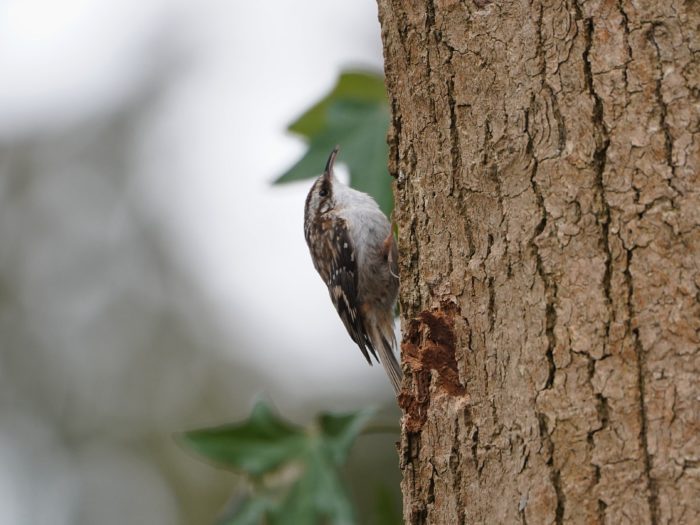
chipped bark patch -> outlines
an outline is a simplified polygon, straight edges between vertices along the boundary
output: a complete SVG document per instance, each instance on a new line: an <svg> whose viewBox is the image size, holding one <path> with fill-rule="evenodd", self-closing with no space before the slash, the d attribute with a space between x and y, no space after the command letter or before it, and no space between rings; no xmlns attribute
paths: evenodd
<svg viewBox="0 0 700 525"><path fill-rule="evenodd" d="M399 403L406 416L405 423L407 431L418 432L426 420L432 385L436 391L433 395L439 392L452 396L464 396L465 387L460 383L455 352L455 335L454 328L457 309L454 305L446 305L445 307L435 310L423 312L408 323L402 344L402 360L408 368L411 379L411 388L402 392L399 397Z"/></svg>

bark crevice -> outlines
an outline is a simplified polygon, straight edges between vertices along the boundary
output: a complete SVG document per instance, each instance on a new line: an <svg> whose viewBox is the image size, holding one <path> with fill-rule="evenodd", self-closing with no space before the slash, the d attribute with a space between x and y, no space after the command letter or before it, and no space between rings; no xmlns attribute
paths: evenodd
<svg viewBox="0 0 700 525"><path fill-rule="evenodd" d="M623 70L624 89L623 93L625 97L625 105L628 105L629 89L629 84L628 73L629 64L632 60L632 49L629 40L630 36L629 19L624 7L622 0L618 0L618 9L621 15L623 32L624 37L623 41L626 54L626 59Z"/></svg>
<svg viewBox="0 0 700 525"><path fill-rule="evenodd" d="M556 310L555 306L556 296L556 285L549 277L545 270L537 242L539 237L544 231L547 225L547 213L542 192L537 181L538 161L534 153L533 138L529 128L530 110L525 111L525 130L528 140L526 147L526 152L532 159L532 169L530 175L530 184L535 197L538 209L540 213L540 219L534 230L533 234L528 243L535 259L536 272L543 284L545 292L545 331L547 343L545 354L548 366L548 375L543 389L552 389L554 381L556 369L554 359L554 349L556 345L554 330L556 323ZM534 95L531 100L531 107L534 103Z"/></svg>
<svg viewBox="0 0 700 525"><path fill-rule="evenodd" d="M671 171L671 178L667 177L668 183L674 194L678 195L682 193L672 184L676 177L676 167L673 158L673 139L669 125L667 121L668 115L668 107L664 99L662 90L664 74L660 47L656 37L656 33L658 29L663 27L663 23L657 22L652 24L647 33L648 38L654 48L656 57L656 77L654 94L656 103L659 109L659 125L664 137L664 150L666 163ZM671 203L675 206L671 198Z"/></svg>
<svg viewBox="0 0 700 525"><path fill-rule="evenodd" d="M602 289L605 303L606 313L602 343L602 358L609 354L608 344L610 339L610 331L613 320L613 296L612 291L613 257L611 248L610 229L611 218L610 207L606 197L605 180L605 173L608 157L607 153L610 145L610 139L608 130L605 124L605 115L602 97L596 92L590 56L593 45L594 24L592 18L586 18L585 23L585 47L582 55L585 81L587 90L593 101L592 121L595 137L595 150L592 158L595 180L596 197L600 209L596 211L596 219L600 228L599 247L604 256L604 271L602 279ZM592 454L595 447L594 435L607 427L609 419L608 412L608 401L602 393L596 391L596 411L600 427L589 432L588 439L589 449ZM594 382L596 357L588 355L589 365L589 374L588 378L591 388L595 392ZM599 465L594 465L595 472L594 476L595 488L600 482L600 469ZM599 518L604 519L605 505L599 498L598 503ZM580 8L576 10L581 17Z"/></svg>
<svg viewBox="0 0 700 525"><path fill-rule="evenodd" d="M590 53L592 48L594 27L592 18L588 18L585 22L586 26L585 37L585 48L583 53L584 76L586 83L587 89L594 102L593 107L592 121L594 126L596 147L593 156L593 167L595 171L595 179L597 196L601 209L597 219L601 229L600 246L605 256L605 268L603 278L603 288L608 315L606 321L603 354L607 353L606 345L609 338L610 327L612 320L612 310L613 302L611 292L611 282L613 259L610 244L609 232L610 218L610 207L606 198L604 177L607 161L607 153L610 143L609 133L604 121L605 116L603 102L595 88L590 58Z"/></svg>
<svg viewBox="0 0 700 525"><path fill-rule="evenodd" d="M562 487L561 474L560 470L554 466L554 444L550 435L545 414L538 414L539 432L543 442L548 457L546 464L549 466L550 480L556 496L555 517L555 525L562 525L564 522L564 518L566 497Z"/></svg>
<svg viewBox="0 0 700 525"><path fill-rule="evenodd" d="M452 173L456 181L459 178L462 164L460 151L461 151L458 122L458 118L456 112L456 104L454 90L454 71L447 80L447 94L450 113L450 152ZM448 60L447 64L450 64L450 60Z"/></svg>
<svg viewBox="0 0 700 525"><path fill-rule="evenodd" d="M556 336L554 331L557 320L556 302L557 292L557 286L545 269L538 245L538 239L546 229L548 217L542 191L537 181L537 176L539 163L534 152L533 139L530 129L530 110L525 111L525 129L528 140L526 147L526 153L532 157L532 170L530 176L530 183L540 214L540 220L536 226L528 244L534 256L536 271L543 285L545 302L544 306L546 346L545 353L548 369L547 378L542 390L549 390L553 388L556 374L556 364L554 358L554 350L556 346ZM565 510L565 496L561 482L561 473L554 460L554 443L549 433L545 414L537 411L536 416L538 420L540 437L547 454L547 459L546 463L549 469L550 479L556 495L555 522L558 525L562 524ZM534 95L531 99L531 108L534 103Z"/></svg>
<svg viewBox="0 0 700 525"><path fill-rule="evenodd" d="M634 284L631 269L633 250L629 249L626 253L626 266L624 272L628 295L627 300L627 325L626 329L633 342L637 364L637 384L639 403L640 422L639 445L643 458L644 468L647 490L647 498L650 514L651 525L658 525L658 489L652 473L653 461L649 448L647 433L648 429L648 419L646 399L645 354L638 329L635 325L634 292Z"/></svg>

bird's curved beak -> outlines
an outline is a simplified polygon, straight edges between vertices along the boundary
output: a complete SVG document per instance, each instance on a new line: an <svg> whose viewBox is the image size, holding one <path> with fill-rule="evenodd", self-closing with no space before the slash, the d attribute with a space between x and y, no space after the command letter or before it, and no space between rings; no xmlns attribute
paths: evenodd
<svg viewBox="0 0 700 525"><path fill-rule="evenodd" d="M327 161L323 176L327 179L331 177L335 160L339 151L339 147L337 144L331 152Z"/></svg>

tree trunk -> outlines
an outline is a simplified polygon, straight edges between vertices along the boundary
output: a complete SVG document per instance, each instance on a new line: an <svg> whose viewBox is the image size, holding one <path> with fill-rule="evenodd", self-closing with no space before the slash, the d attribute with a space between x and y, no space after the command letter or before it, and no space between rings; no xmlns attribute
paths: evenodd
<svg viewBox="0 0 700 525"><path fill-rule="evenodd" d="M512 523L700 523L700 4L696 1L631 2L627 0L572 3L531 1L378 0L392 113L390 170L397 180L395 219L399 228L403 364L406 375L400 403L405 412L400 449L406 524Z"/></svg>

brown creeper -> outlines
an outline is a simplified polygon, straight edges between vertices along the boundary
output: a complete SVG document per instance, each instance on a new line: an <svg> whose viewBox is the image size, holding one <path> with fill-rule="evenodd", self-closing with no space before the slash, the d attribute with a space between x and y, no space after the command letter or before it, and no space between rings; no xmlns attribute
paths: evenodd
<svg viewBox="0 0 700 525"><path fill-rule="evenodd" d="M310 250L314 266L326 284L332 301L349 334L371 366L370 354L382 364L397 395L400 390L402 373L393 351L396 344L393 328L393 310L398 290L397 251L389 222L372 197L342 184L333 174L333 167L338 151L337 145L329 156L324 173L313 184L305 201L304 229L305 237Z"/></svg>

